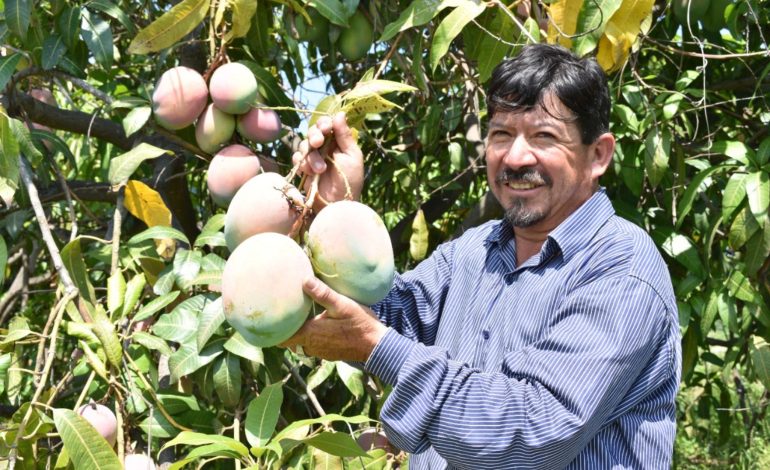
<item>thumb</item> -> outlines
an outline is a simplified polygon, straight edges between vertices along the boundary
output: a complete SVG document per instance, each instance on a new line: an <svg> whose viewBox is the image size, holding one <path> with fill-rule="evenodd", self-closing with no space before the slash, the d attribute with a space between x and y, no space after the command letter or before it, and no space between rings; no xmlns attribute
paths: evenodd
<svg viewBox="0 0 770 470"><path fill-rule="evenodd" d="M303 290L317 303L324 307L327 311L329 316L334 317L343 317L350 306L350 299L336 292L327 285L315 277L308 277L303 284Z"/></svg>

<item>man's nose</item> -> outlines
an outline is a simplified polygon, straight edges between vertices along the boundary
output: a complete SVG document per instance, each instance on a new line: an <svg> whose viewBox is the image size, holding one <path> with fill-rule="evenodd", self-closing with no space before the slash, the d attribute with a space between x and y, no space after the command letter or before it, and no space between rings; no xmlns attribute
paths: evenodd
<svg viewBox="0 0 770 470"><path fill-rule="evenodd" d="M512 169L517 169L525 167L529 167L535 165L537 161L534 150L524 136L518 134L512 141L507 153L504 155L503 163L508 167Z"/></svg>

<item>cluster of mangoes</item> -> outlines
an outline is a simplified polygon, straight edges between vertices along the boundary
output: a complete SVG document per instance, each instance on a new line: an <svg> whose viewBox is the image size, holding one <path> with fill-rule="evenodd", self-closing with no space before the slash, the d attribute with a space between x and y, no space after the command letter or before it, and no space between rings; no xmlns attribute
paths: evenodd
<svg viewBox="0 0 770 470"><path fill-rule="evenodd" d="M294 25L299 40L313 44L324 50L328 49L330 44L334 44L345 59L349 61L355 61L364 57L371 47L374 40L373 28L366 16L361 10L357 10L348 20L348 27L332 31L329 21L314 8L307 8L310 24L301 13L294 16ZM287 30L291 31L290 24Z"/></svg>
<svg viewBox="0 0 770 470"><path fill-rule="evenodd" d="M224 313L229 324L249 342L260 347L274 346L290 338L302 325L310 313L312 302L302 289L303 281L314 274L335 290L363 304L369 305L383 299L392 286L395 272L393 251L388 232L381 218L369 207L359 202L344 200L329 203L315 216L305 234L293 233L306 212L304 198L298 189L278 173L263 173L249 180L233 198L225 219L225 236L231 254L225 265L221 284ZM305 240L304 247L288 235Z"/></svg>
<svg viewBox="0 0 770 470"><path fill-rule="evenodd" d="M208 84L198 72L188 67L178 66L170 69L163 73L154 91L152 98L154 116L157 123L167 129L177 131L195 123L195 137L198 147L205 152L215 154L210 164L207 179L214 203L226 207L238 188L260 170L260 162L255 153L245 145L231 143L236 132L244 139L255 142L268 143L280 137L282 127L280 117L274 110L260 107L257 81L250 69L243 64L232 62L218 67L213 73Z"/></svg>

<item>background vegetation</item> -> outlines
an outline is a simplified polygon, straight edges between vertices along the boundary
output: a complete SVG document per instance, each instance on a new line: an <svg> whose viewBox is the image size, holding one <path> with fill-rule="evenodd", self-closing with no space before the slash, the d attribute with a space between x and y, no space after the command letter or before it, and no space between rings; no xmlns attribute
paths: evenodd
<svg viewBox="0 0 770 470"><path fill-rule="evenodd" d="M483 166L484 86L494 65L526 42L559 42L582 54L595 54L610 75L613 98L612 124L619 143L612 167L602 181L619 213L649 231L667 260L677 294L684 358L675 461L677 468L770 468L766 412L770 382L770 221L769 52L770 2L763 0L673 0L575 0L529 1L415 0L395 1L321 0L141 2L102 0L84 2L5 0L0 30L0 199L0 468L121 468L116 453L149 452L156 461L209 468L403 468L405 456L390 449L361 450L353 439L375 423L386 392L378 381L344 364L301 358L279 348L258 349L243 342L223 321L216 285L228 253L222 236L223 212L211 203L204 180L209 155L197 149L189 128L174 134L154 125L148 101L159 75L178 63L206 72L224 60L247 61L258 78L264 103L279 110L286 129L281 141L253 148L288 173L301 122L318 100L301 101L299 90L322 83L328 96L347 91L361 80L382 79L413 85L417 92L383 93L389 104L370 105L359 140L367 159L364 201L384 216L401 269L408 269L439 243L500 212L486 189ZM114 452L68 411L91 399L115 409L121 430ZM364 14L376 40L361 58L352 58L341 39L355 10ZM33 99L33 88L52 91L56 106ZM308 41L306 23L328 30ZM49 128L28 130L33 121ZM368 43L360 35L346 41Z"/></svg>

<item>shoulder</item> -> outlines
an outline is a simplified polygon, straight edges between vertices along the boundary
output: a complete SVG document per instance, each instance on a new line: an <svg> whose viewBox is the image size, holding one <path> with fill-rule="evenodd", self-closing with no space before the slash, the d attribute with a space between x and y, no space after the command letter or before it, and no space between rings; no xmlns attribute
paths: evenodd
<svg viewBox="0 0 770 470"><path fill-rule="evenodd" d="M618 216L612 216L602 228L598 231L594 240L589 246L586 255L597 263L600 271L604 271L608 274L613 273L617 275L627 277L632 281L645 284L654 290L668 308L674 311L675 305L675 298L669 272L665 261L653 240L645 230L629 221Z"/></svg>

